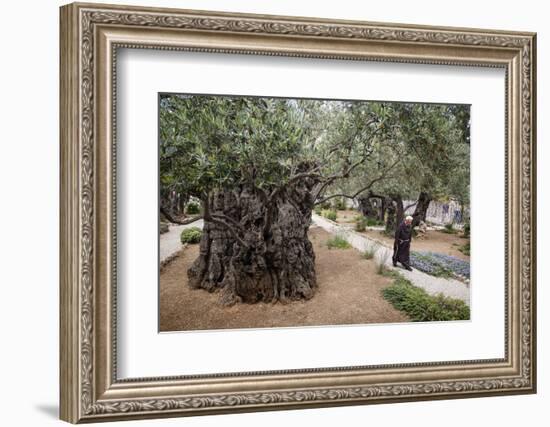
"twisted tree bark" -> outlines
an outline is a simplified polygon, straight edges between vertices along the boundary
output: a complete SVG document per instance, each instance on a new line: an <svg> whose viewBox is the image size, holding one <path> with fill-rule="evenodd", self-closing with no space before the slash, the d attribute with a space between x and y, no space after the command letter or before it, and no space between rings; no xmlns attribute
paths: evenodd
<svg viewBox="0 0 550 427"><path fill-rule="evenodd" d="M311 190L313 183L305 178L282 191L267 195L263 190L249 187L231 191L219 191L204 201L205 207L203 235L200 244L200 254L188 271L189 285L193 288L211 291L221 290L221 302L226 305L242 302L253 303L308 299L313 296L316 288L315 259L312 245L307 236L313 205Z"/></svg>

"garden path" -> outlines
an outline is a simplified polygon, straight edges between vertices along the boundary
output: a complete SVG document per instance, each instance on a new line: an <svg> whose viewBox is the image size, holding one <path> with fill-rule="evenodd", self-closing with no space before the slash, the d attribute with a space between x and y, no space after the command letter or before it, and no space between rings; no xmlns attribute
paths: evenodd
<svg viewBox="0 0 550 427"><path fill-rule="evenodd" d="M374 256L378 262L383 262L388 268L396 270L416 286L425 290L428 294L435 295L441 293L449 297L459 299L470 305L470 288L464 283L455 279L449 278L434 277L418 270L408 271L403 268L397 267L393 267L391 258L392 258L393 249L386 246L380 242L358 234L349 226L340 225L316 214L312 214L312 219L314 224L333 234L341 234L352 246L360 251L364 251L370 248L378 247Z"/></svg>
<svg viewBox="0 0 550 427"><path fill-rule="evenodd" d="M180 235L182 231L187 228L193 227L197 227L202 229L204 223L202 219L198 219L198 220L188 224L183 225L169 224L169 231L165 233L160 235L159 256L161 263L175 253L182 249L182 245L180 239Z"/></svg>

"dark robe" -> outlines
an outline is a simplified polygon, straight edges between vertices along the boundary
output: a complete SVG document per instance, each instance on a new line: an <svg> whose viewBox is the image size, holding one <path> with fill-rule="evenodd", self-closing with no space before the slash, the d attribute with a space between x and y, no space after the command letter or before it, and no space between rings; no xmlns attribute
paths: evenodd
<svg viewBox="0 0 550 427"><path fill-rule="evenodd" d="M410 246L412 234L412 225L406 225L403 220L395 232L394 249L392 260L394 265L398 262L402 263L406 268L410 268Z"/></svg>

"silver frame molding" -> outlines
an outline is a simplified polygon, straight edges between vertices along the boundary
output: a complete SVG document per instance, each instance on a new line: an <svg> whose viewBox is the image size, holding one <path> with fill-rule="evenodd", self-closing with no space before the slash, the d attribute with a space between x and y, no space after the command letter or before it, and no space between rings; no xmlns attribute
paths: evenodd
<svg viewBox="0 0 550 427"><path fill-rule="evenodd" d="M61 142L60 265L60 418L71 423L237 412L530 393L536 392L536 124L535 107L536 34L532 33L301 18L77 3L60 8L60 136ZM183 50L232 54L271 55L353 60L500 67L506 70L506 176L506 212L505 355L503 359L278 371L162 378L117 379L116 356L116 60L118 48Z"/></svg>

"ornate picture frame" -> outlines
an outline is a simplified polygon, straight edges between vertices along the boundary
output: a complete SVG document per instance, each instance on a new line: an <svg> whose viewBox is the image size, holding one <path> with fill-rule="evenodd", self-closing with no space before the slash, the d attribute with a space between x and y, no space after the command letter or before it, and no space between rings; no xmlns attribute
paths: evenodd
<svg viewBox="0 0 550 427"><path fill-rule="evenodd" d="M60 204L60 418L71 423L299 408L530 393L536 392L536 100L536 35L532 33L345 21L77 3L61 7L60 74L61 199ZM117 379L116 290L116 187L113 180L116 174L116 77L115 68L118 48L172 50L327 59L499 67L505 69L506 184L505 357L500 359L331 368L232 374L220 373L200 376Z"/></svg>

